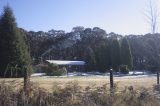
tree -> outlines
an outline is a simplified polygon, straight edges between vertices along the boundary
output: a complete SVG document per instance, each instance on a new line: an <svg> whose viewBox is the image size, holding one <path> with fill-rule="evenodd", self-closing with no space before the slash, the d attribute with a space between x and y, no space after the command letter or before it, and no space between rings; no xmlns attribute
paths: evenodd
<svg viewBox="0 0 160 106"><path fill-rule="evenodd" d="M86 65L86 69L87 71L91 71L95 70L96 61L95 58L95 54L91 47L87 47L85 53L86 51L85 57Z"/></svg>
<svg viewBox="0 0 160 106"><path fill-rule="evenodd" d="M101 45L95 49L96 64L97 70L101 72L105 72L107 71L105 70L110 68L110 56L109 47L109 43L106 39L105 44Z"/></svg>
<svg viewBox="0 0 160 106"><path fill-rule="evenodd" d="M158 22L159 18L158 20L159 16L159 13L158 8L156 4L158 3L154 2L156 3L151 2L154 0L150 1L152 0L149 0L149 3L148 8L144 13L144 14L146 18L146 20L150 26L151 32L152 34L156 33L156 32L158 28Z"/></svg>
<svg viewBox="0 0 160 106"><path fill-rule="evenodd" d="M111 66L114 70L118 71L119 70L120 62L120 45L118 40L117 39L113 39L110 46L110 54L111 62Z"/></svg>
<svg viewBox="0 0 160 106"><path fill-rule="evenodd" d="M29 77L31 69L32 71L31 65L31 61L30 57L26 43L25 39L24 41L25 36L22 30L21 32L20 30L17 26L13 13L10 7L8 5L4 7L4 10L2 15L0 19L0 51L1 49L0 56L0 68L1 68L0 72L0 76L3 77L20 77L24 76L24 85L27 86L28 81L29 83Z"/></svg>
<svg viewBox="0 0 160 106"><path fill-rule="evenodd" d="M125 37L122 39L121 48L121 65L127 65L129 69L132 69L133 65L133 61L132 63L133 59L132 61L132 56L129 43L128 42L126 38Z"/></svg>

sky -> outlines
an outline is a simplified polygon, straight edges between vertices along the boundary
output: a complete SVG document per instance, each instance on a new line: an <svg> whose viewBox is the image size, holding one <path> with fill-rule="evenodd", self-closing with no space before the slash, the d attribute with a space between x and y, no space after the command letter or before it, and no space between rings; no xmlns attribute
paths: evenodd
<svg viewBox="0 0 160 106"><path fill-rule="evenodd" d="M47 31L52 29L59 30L66 30L64 31L69 32L71 31L73 27L80 26L84 26L85 28L89 27L91 28L95 27L99 27L103 29L108 33L113 32L124 35L135 34L145 34L150 32L150 28L148 22L147 24L146 18L144 14L148 8L148 0L0 0L0 12L1 14L5 5L9 4L13 11L16 18L16 21L19 27L23 28L28 31ZM154 4L160 4L160 0ZM160 32L159 29L158 32Z"/></svg>

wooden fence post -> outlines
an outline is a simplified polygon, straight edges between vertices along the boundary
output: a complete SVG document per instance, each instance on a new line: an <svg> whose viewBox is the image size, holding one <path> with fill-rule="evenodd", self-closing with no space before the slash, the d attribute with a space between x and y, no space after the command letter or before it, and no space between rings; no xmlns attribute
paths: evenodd
<svg viewBox="0 0 160 106"><path fill-rule="evenodd" d="M110 69L110 89L112 94L113 92L113 82L114 84L113 79L113 71L114 70Z"/></svg>
<svg viewBox="0 0 160 106"><path fill-rule="evenodd" d="M159 85L159 72L157 72L157 85Z"/></svg>

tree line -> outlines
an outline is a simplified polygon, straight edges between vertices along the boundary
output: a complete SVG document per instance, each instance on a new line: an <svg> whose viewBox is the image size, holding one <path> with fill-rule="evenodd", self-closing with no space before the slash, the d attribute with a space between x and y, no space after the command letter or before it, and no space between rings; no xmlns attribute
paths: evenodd
<svg viewBox="0 0 160 106"><path fill-rule="evenodd" d="M143 35L129 35L125 36L114 33L115 32L108 33L104 30L98 27L90 28L85 28L81 26L77 26L79 27L74 27L71 32L65 33L65 31L61 30L51 30L47 32L40 31L36 32L32 31L26 32L27 37L30 45L32 59L36 62L40 61L40 57L42 57L45 61L45 59L74 60L84 60L89 64L87 65L91 67L85 67L89 70L99 70L104 71L104 69L108 69L112 66L111 63L111 54L114 55L114 53L109 54L112 51L111 48L114 49L111 46L111 42L117 40L119 43L120 49L122 48L122 39L126 39L129 44L132 58L130 63L134 62L133 63L133 65L131 65L133 70L146 70L155 71L159 69L160 61L159 63L160 53L160 41L159 43L160 38L160 34L158 33L150 34L150 33ZM122 55L120 58L121 62L126 59L124 57L122 60ZM124 51L125 50L120 50L120 56ZM45 51L49 51L47 52L45 54ZM106 58L101 58L104 56Z"/></svg>
<svg viewBox="0 0 160 106"><path fill-rule="evenodd" d="M38 32L31 31L29 32L25 32L27 33L27 37L31 48L31 55L34 60L35 64L39 63L43 57L44 60L48 59L67 60L82 60L86 62L86 70L89 71L98 71L105 72L110 69L112 68L117 71L119 70L121 64L122 65L127 65L129 69L132 69L132 56L130 48L130 44L128 42L127 38L120 35L118 35L114 33L107 34L106 31L98 27L90 28L85 28L81 26L77 26L79 27L74 27L71 32L67 33L64 32L66 31L58 30L60 31L55 30L51 30L47 32L40 31Z"/></svg>

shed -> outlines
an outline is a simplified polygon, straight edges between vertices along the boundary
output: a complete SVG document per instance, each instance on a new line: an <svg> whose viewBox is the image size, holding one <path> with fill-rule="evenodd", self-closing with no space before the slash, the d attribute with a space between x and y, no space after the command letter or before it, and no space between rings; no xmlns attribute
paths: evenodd
<svg viewBox="0 0 160 106"><path fill-rule="evenodd" d="M84 71L85 62L83 61L75 61L61 60L46 60L46 62L54 64L56 64L61 67L66 67L68 71Z"/></svg>

